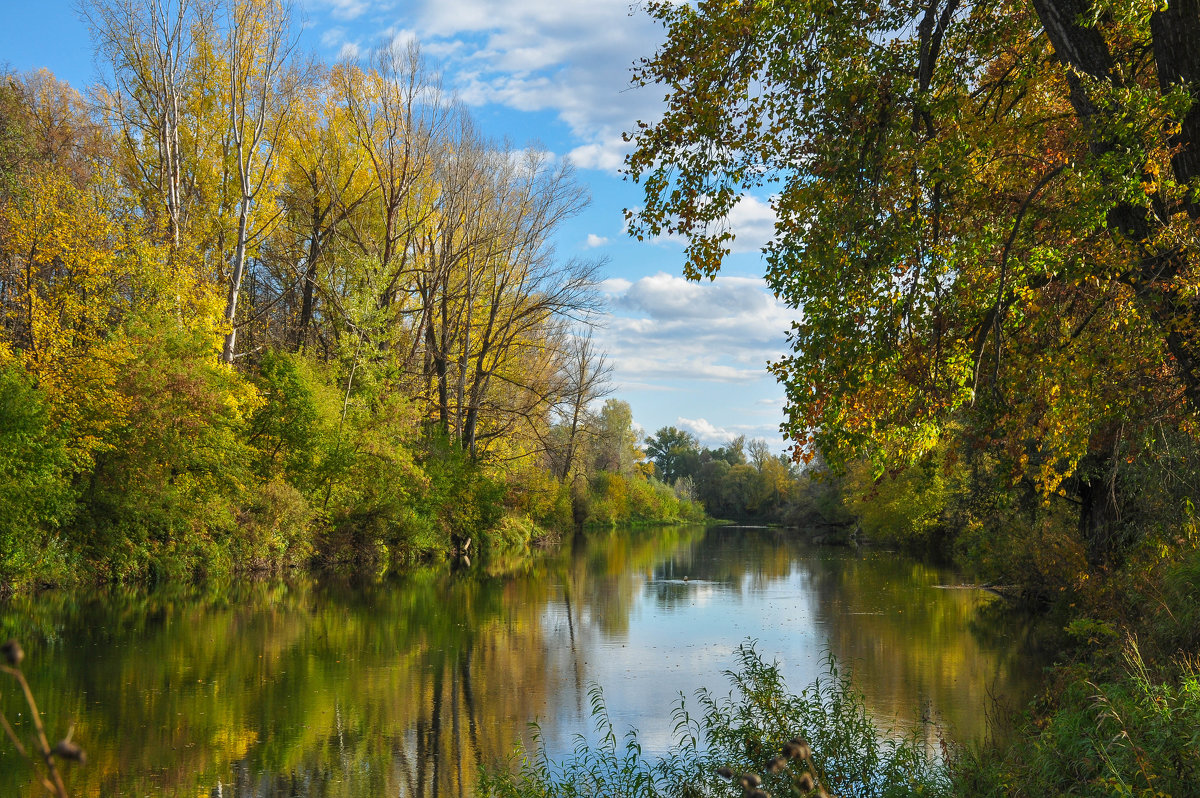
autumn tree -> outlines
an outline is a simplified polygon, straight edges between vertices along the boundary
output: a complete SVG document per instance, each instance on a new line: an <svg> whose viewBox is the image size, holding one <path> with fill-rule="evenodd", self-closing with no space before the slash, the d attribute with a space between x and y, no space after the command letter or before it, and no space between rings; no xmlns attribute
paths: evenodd
<svg viewBox="0 0 1200 798"><path fill-rule="evenodd" d="M126 162L131 178L146 195L146 208L152 219L163 220L167 238L175 247L180 247L191 205L196 199L188 156L189 144L195 145L195 131L189 130L188 110L190 93L195 91L193 60L193 34L197 26L212 25L212 7L201 0L153 0L147 3L128 0L90 0L79 6L93 37L98 59L107 64L109 72L100 100L129 150Z"/></svg>
<svg viewBox="0 0 1200 798"><path fill-rule="evenodd" d="M572 335L567 340L564 375L563 400L558 410L564 440L558 453L556 475L561 479L567 479L574 467L580 451L586 447L591 430L589 405L611 391L611 368L603 352L599 351L590 333L586 335Z"/></svg>
<svg viewBox="0 0 1200 798"><path fill-rule="evenodd" d="M434 174L441 157L454 157L443 150L452 111L442 97L437 75L429 71L416 45L402 48L390 44L373 53L365 70L352 65L341 65L334 69L333 78L353 143L362 150L373 185L360 224L350 226L347 234L362 260L357 280L367 302L359 314L375 313L381 326L373 335L384 347L390 346L390 337L407 327L406 318L415 312L416 266L410 261L419 237L434 212L437 184Z"/></svg>
<svg viewBox="0 0 1200 798"><path fill-rule="evenodd" d="M631 214L631 230L641 237L673 232L688 239L686 273L695 278L717 272L734 236L725 220L745 191L766 191L777 214L776 236L766 251L770 286L804 315L791 334L794 353L773 366L788 392L788 430L802 455L820 449L837 465L868 456L879 473L926 456L960 419L971 445L998 453L1008 482L1028 481L1042 496L1073 492L1094 559L1103 558L1115 507L1116 465L1145 448L1145 433L1159 423L1191 425L1197 411L1195 295L1197 64L1190 40L1200 22L1194 3L1121 8L1102 2L969 3L937 0L926 4L849 3L830 8L801 3L650 3L649 10L667 29L666 44L638 67L637 83L670 86L664 116L633 131L627 172L645 188L645 208Z"/></svg>
<svg viewBox="0 0 1200 798"><path fill-rule="evenodd" d="M640 449L640 430L633 422L632 409L628 402L614 398L606 400L594 418L590 446L592 466L595 470L605 470L626 476L633 476L643 455Z"/></svg>
<svg viewBox="0 0 1200 798"><path fill-rule="evenodd" d="M354 143L347 105L340 101L332 75L326 70L318 80L309 81L294 110L294 121L285 144L285 175L281 198L286 210L280 237L290 242L281 247L284 262L274 276L282 289L299 284L299 295L293 302L290 336L291 347L304 349L313 337L313 326L323 296L328 303L335 294L330 277L337 253L346 251L345 242L352 238L356 217L379 188L372 180L367 150Z"/></svg>
<svg viewBox="0 0 1200 798"><path fill-rule="evenodd" d="M221 359L228 364L234 361L238 326L238 300L250 247L278 221L278 211L264 199L273 191L279 162L278 147L284 137L290 117L291 106L304 76L292 57L297 42L291 27L290 8L278 0L233 0L224 11L224 40L219 43L223 83L218 95L227 114L226 155L232 157L237 221L230 257L225 317L228 327Z"/></svg>

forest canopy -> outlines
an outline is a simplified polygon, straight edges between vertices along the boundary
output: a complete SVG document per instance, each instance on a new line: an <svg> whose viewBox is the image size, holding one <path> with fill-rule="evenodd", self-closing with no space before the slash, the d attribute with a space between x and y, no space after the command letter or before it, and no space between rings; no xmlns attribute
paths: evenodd
<svg viewBox="0 0 1200 798"><path fill-rule="evenodd" d="M87 578L122 580L353 561L365 567L466 550L468 540L517 547L581 521L676 520L701 516L700 509L632 466L640 458L628 404L598 406L610 390L610 367L590 336L602 300L596 284L600 261L562 258L553 247L554 233L589 201L570 164L534 146L521 149L485 136L414 46L385 46L357 62L318 64L301 52L293 8L277 0L88 0L79 8L92 33L101 83L86 96L45 71L3 75L0 91L0 592ZM620 487L601 520L588 517L586 497L603 471L603 488Z"/></svg>

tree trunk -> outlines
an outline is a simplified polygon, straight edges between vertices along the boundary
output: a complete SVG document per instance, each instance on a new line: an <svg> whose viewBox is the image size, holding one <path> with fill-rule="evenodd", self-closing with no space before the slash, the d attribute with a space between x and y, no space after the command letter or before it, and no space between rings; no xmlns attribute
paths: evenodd
<svg viewBox="0 0 1200 798"><path fill-rule="evenodd" d="M238 235L227 301L225 317L229 330L225 338L222 361L227 364L233 364L235 357L236 337L237 333L236 320L237 303L244 271L249 205L248 198L243 197L239 209Z"/></svg>
<svg viewBox="0 0 1200 798"><path fill-rule="evenodd" d="M306 261L302 298L302 306L295 341L295 351L301 351L307 346L308 328L311 322L313 312L317 263L321 248L319 227L320 223L320 215L314 202L312 225Z"/></svg>
<svg viewBox="0 0 1200 798"><path fill-rule="evenodd" d="M1153 248L1156 230L1144 208L1117 202L1108 214L1108 228L1137 244L1144 254L1139 268L1126 278L1162 329L1165 348L1175 361L1192 411L1200 411L1200 331L1193 321L1200 313L1200 303L1170 286L1188 263L1190 252L1177 250L1157 251ZM1151 20L1154 54L1161 88L1166 91L1182 83L1194 100L1172 142L1178 149L1171 161L1176 182L1184 186L1200 175L1200 50L1200 0L1173 0L1167 10L1155 12ZM1100 109L1089 96L1080 74L1105 83L1121 83L1114 75L1112 55L1099 29L1083 24L1092 5L1086 0L1033 0L1034 6L1060 61L1065 67L1072 105L1089 138L1089 149L1097 157L1113 150L1118 143L1104 139L1094 119L1100 113L1121 114L1121 109ZM1200 210L1194 194L1184 204L1193 219L1200 218Z"/></svg>
<svg viewBox="0 0 1200 798"><path fill-rule="evenodd" d="M1121 547L1120 531L1118 526L1120 514L1116 496L1116 476L1111 455L1090 455L1080 466L1078 489L1080 503L1079 532L1085 547L1087 561L1092 570L1108 564Z"/></svg>

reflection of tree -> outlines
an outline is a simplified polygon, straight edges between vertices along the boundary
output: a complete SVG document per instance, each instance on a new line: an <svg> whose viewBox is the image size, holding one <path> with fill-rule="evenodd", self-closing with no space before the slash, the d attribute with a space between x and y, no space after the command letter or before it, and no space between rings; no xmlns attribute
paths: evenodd
<svg viewBox="0 0 1200 798"><path fill-rule="evenodd" d="M506 576L452 573L434 567L381 583L264 582L200 591L114 592L82 601L60 595L27 599L0 615L0 629L25 638L42 667L36 675L48 718L77 718L76 739L88 740L89 765L71 774L73 795L130 793L241 796L344 796L398 794L434 798L471 794L479 763L502 760L516 740L528 737L527 721L548 714L548 699L565 683L580 701L586 689L582 663L590 633L622 634L645 578L660 561L705 534L701 527L604 533ZM0 794L36 794L5 751L0 751ZM568 621L561 641L544 623L547 612L564 612ZM569 662L551 655L560 650L574 651Z"/></svg>
<svg viewBox="0 0 1200 798"><path fill-rule="evenodd" d="M782 530L741 527L714 528L686 548L680 550L655 568L654 575L653 596L660 607L671 609L689 604L697 591L713 586L723 592L759 591L771 583L789 577L793 560L800 555L799 542Z"/></svg>
<svg viewBox="0 0 1200 798"><path fill-rule="evenodd" d="M479 764L503 759L534 717L553 724L559 703L573 696L577 715L586 711L586 662L599 643L626 635L631 611L643 596L669 611L690 601L698 589L752 594L788 578L808 580L815 591L817 614L834 653L853 667L878 713L916 717L922 699L970 736L995 674L1005 673L1014 650L1003 636L969 638L961 633L982 599L976 592L934 589L942 572L887 555L818 554L777 530L674 528L599 533L505 575L431 568L379 583L260 582L196 591L114 592L84 600L59 594L17 599L0 612L0 638L21 637L37 667L29 672L45 713L61 736L72 719L91 760L68 776L73 795L354 796L384 794L442 798L471 794ZM0 795L39 794L9 750L0 750ZM16 710L7 693L0 698L5 709Z"/></svg>
<svg viewBox="0 0 1200 798"><path fill-rule="evenodd" d="M548 598L546 579L462 579L431 569L401 581L365 587L264 584L233 588L223 596L113 594L78 605L51 598L51 606L12 607L7 624L29 609L35 628L54 628L58 633L30 639L45 667L36 674L48 718L77 718L76 739L88 739L89 765L70 774L73 795L216 793L223 796L352 796L370 794L449 796L469 794L480 762L500 759L526 732L525 721L540 713L560 680L538 653L545 647L539 618ZM0 794L37 794L4 752L0 751ZM42 627L37 618L59 620Z"/></svg>
<svg viewBox="0 0 1200 798"><path fill-rule="evenodd" d="M815 594L818 622L824 627L831 653L855 672L855 684L865 692L868 703L882 720L896 719L903 726L923 729L932 742L938 726L946 723L958 739L982 739L993 698L1032 695L1034 674L1027 662L1018 661L1022 650L1008 637L963 633L992 598L981 590L949 587L957 580L947 571L890 553L873 552L860 556L852 554L799 560L797 566L806 569Z"/></svg>

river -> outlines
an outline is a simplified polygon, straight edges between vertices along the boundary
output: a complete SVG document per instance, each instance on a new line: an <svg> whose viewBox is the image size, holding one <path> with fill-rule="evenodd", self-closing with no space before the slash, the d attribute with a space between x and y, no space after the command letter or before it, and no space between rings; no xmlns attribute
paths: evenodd
<svg viewBox="0 0 1200 798"><path fill-rule="evenodd" d="M936 745L939 738L980 739L996 709L1025 703L1039 677L1019 633L978 621L979 609L996 599L985 591L960 587L955 573L888 552L814 547L793 534L767 529L684 527L600 533L542 556L455 570L443 565L382 579L299 578L155 590L113 590L90 596L56 593L17 599L0 608L0 640L15 635L25 644L27 673L53 736L72 725L90 760L65 774L73 796L462 796L471 794L479 764L499 760L520 740L529 745L533 720L551 753L562 754L591 729L589 690L598 685L617 729L637 728L646 753L659 753L671 743L671 708L701 686L725 693L737 646L750 639L767 660L778 660L791 687L797 690L824 673L828 653L849 668L878 722ZM38 795L27 768L0 737L0 795ZM26 733L29 722L9 680L0 676L0 708Z"/></svg>

